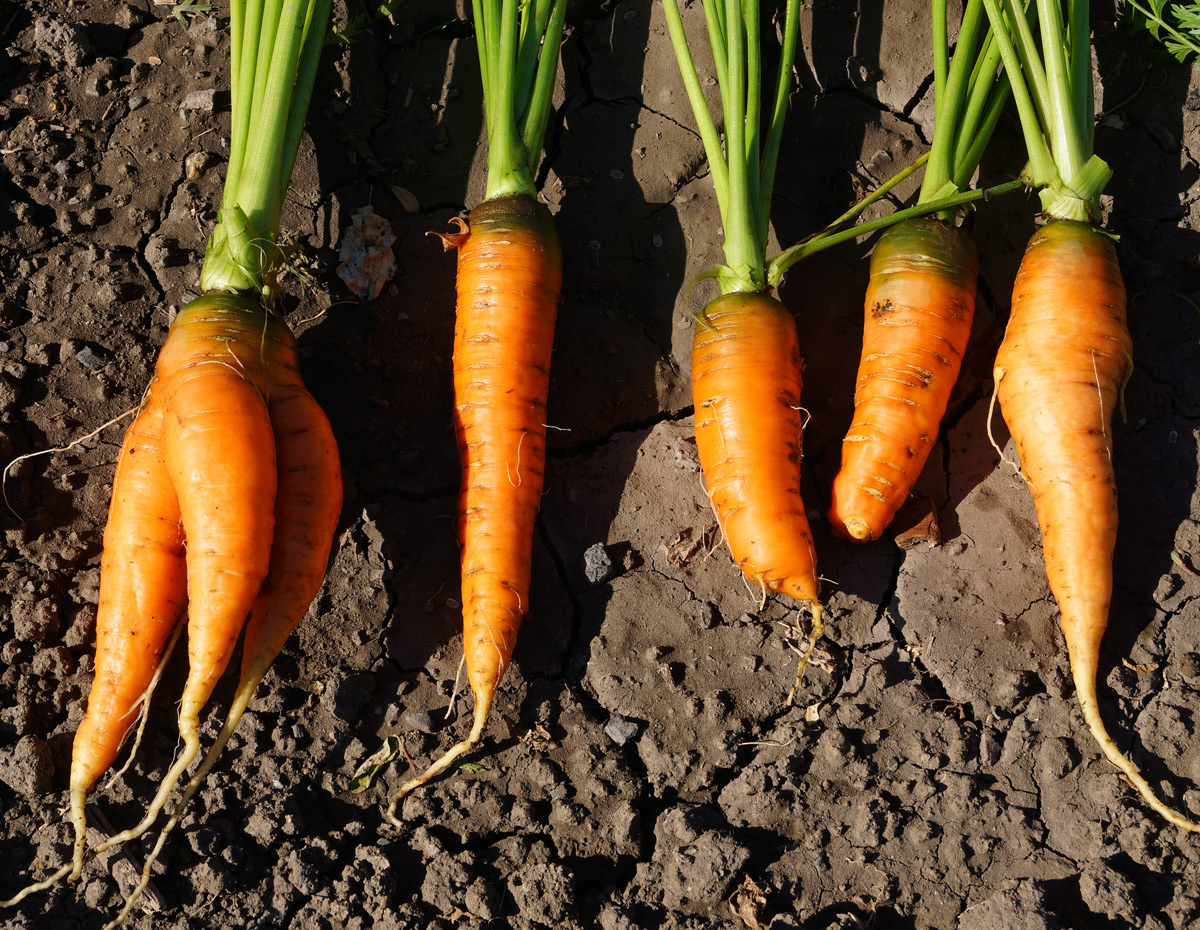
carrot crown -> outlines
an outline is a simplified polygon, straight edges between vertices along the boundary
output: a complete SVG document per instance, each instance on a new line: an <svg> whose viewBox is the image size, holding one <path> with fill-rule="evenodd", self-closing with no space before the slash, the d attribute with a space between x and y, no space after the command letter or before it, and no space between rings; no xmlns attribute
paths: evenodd
<svg viewBox="0 0 1200 930"><path fill-rule="evenodd" d="M330 16L331 0L230 0L232 124L230 154L219 221L209 241L201 274L202 292L255 292L269 297L271 277L282 258L276 242L283 199L290 180L313 89L316 69Z"/></svg>
<svg viewBox="0 0 1200 930"><path fill-rule="evenodd" d="M472 0L479 54L488 137L488 169L485 199L514 194L536 195L534 180L540 159L558 65L567 0Z"/></svg>
<svg viewBox="0 0 1200 930"><path fill-rule="evenodd" d="M1101 215L1099 197L1112 174L1107 164L1093 153L1094 106L1091 65L1089 6L1087 0L1068 0L1064 6L1061 0L1032 0L1024 7L1016 0L983 0L1013 91L1029 158L1026 175L1031 185L1039 187L1043 210L1050 218L1098 222Z"/></svg>
<svg viewBox="0 0 1200 930"><path fill-rule="evenodd" d="M769 207L791 82L798 30L800 0L788 0L785 6L783 40L773 102L767 118L765 139L761 106L762 74L759 0L703 0L703 8L721 99L724 135L724 146L707 104L686 37L677 0L663 0L669 33L710 167L725 231L724 251L727 264L713 271L724 293L735 291L760 292L768 287L766 248L769 226Z"/></svg>

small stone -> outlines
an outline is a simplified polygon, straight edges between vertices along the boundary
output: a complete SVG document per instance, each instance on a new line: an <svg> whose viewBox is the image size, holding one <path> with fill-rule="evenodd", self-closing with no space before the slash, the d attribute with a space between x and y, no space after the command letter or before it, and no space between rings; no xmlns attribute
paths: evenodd
<svg viewBox="0 0 1200 930"><path fill-rule="evenodd" d="M427 710L417 710L406 713L402 718L405 724L418 731L424 733L432 733L434 729L432 718L430 714Z"/></svg>
<svg viewBox="0 0 1200 930"><path fill-rule="evenodd" d="M615 571L611 559L602 543L595 543L584 552L584 573L589 583L596 585L600 584L612 577Z"/></svg>
<svg viewBox="0 0 1200 930"><path fill-rule="evenodd" d="M138 95L130 97L127 102L130 112L138 109L148 102L148 98Z"/></svg>
<svg viewBox="0 0 1200 930"><path fill-rule="evenodd" d="M209 153L202 151L189 154L184 160L185 174L186 178L190 180L198 178L203 171L207 168L211 160Z"/></svg>
<svg viewBox="0 0 1200 930"><path fill-rule="evenodd" d="M623 746L637 735L639 727L637 723L620 717L613 717L605 724L604 731L618 746Z"/></svg>
<svg viewBox="0 0 1200 930"><path fill-rule="evenodd" d="M87 369L93 371L97 371L103 368L107 363L107 359L106 354L101 350L99 351L90 345L86 345L75 354L76 360Z"/></svg>
<svg viewBox="0 0 1200 930"><path fill-rule="evenodd" d="M215 89L190 91L184 98L180 105L180 110L189 111L212 112L214 108Z"/></svg>

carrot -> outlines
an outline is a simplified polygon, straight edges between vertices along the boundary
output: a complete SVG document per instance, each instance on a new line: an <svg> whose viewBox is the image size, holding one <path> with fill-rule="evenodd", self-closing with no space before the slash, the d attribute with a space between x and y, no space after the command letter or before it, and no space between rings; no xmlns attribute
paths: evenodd
<svg viewBox="0 0 1200 930"><path fill-rule="evenodd" d="M70 804L75 833L73 874L82 870L86 834L85 797L103 773L109 769L147 698L168 640L179 621L186 602L186 571L179 503L164 461L162 391L152 387L145 405L127 431L119 454L101 562L101 580L96 622L95 671L86 713L75 736L70 773Z"/></svg>
<svg viewBox="0 0 1200 930"><path fill-rule="evenodd" d="M878 539L909 495L935 443L970 335L976 295L977 259L973 239L965 229L955 225L955 211L943 209L938 215L907 220L888 229L874 248L866 297L862 356L858 369L853 422L843 442L841 467L834 480L828 517L835 532L855 541ZM1009 95L1007 77L996 74L1001 55L986 26L982 0L968 0L951 57L945 0L933 3L933 42L936 103L934 137L917 205L927 205L964 188L973 175Z"/></svg>
<svg viewBox="0 0 1200 930"><path fill-rule="evenodd" d="M862 354L858 370L853 422L843 442L841 467L833 482L829 521L835 531L856 541L878 539L909 495L932 450L965 352L974 312L977 263L973 240L963 229L935 218L921 218L894 225L882 235L873 252L867 294Z"/></svg>
<svg viewBox="0 0 1200 930"><path fill-rule="evenodd" d="M125 918L149 882L152 867L190 801L227 745L260 682L320 589L342 503L342 481L337 447L328 419L301 381L294 338L282 321L268 313L263 341L263 362L278 478L269 571L254 599L244 630L240 678L224 723L145 860L141 880L128 897L117 922ZM253 314L245 321L262 332L262 326Z"/></svg>
<svg viewBox="0 0 1200 930"><path fill-rule="evenodd" d="M1092 151L1093 110L1088 4L1073 4L1065 16L1057 5L1039 4L1040 50L1033 40L1033 27L1016 6L985 0L1012 85L1030 161L1025 173L1038 188L1047 224L1032 236L1016 278L1011 315L995 364L996 395L1020 457L1021 469L1032 492L1042 534L1047 577L1058 606L1076 692L1086 723L1101 750L1152 808L1181 830L1200 831L1200 826L1162 802L1132 760L1118 748L1101 719L1097 691L1100 641L1106 628L1113 589L1113 561L1118 521L1111 424L1132 367L1131 342L1127 327L1125 292L1112 239L1093 224L1101 215L1099 198L1112 172Z"/></svg>
<svg viewBox="0 0 1200 930"><path fill-rule="evenodd" d="M541 157L565 16L566 0L505 0L473 7L488 128L488 174L484 201L463 220L455 220L460 232L440 235L447 250L457 248L457 310L453 356L456 434L462 471L457 529L460 544L465 664L475 703L471 732L390 797L386 818L401 826L396 810L404 796L434 778L480 742L499 684L510 662L519 628L528 610L533 534L543 486L546 406L556 310L561 284L561 251L550 213L537 199L533 179Z"/></svg>
<svg viewBox="0 0 1200 930"><path fill-rule="evenodd" d="M708 161L723 222L725 262L706 274L717 281L722 292L697 318L691 361L696 440L707 492L735 564L763 593L786 593L811 612L811 628L787 702L793 698L823 626L813 541L800 488L802 450L801 407L801 359L793 317L773 295L775 262L766 260L770 204L799 30L799 2L789 0L783 12L782 47L772 102L764 108L758 6L730 0L705 5L707 31L721 95L724 140L710 113L676 0L664 4L668 30Z"/></svg>
<svg viewBox="0 0 1200 930"><path fill-rule="evenodd" d="M72 863L3 904L11 904L83 867L86 852L92 855L146 833L183 775L198 756L200 717L246 626L241 680L227 722L162 834L139 884L110 928L125 920L172 826L229 738L259 681L319 589L341 503L340 469L330 425L299 379L294 337L271 309L283 253L276 244L283 196L294 164L330 11L330 0L265 0L252 5L234 4L231 15L232 137L221 217L209 242L200 276L203 293L177 314L159 357L149 399L125 442L102 563L102 620L98 622L98 677L72 765L71 802L77 840ZM139 823L86 850L84 812L87 791L112 760L138 702L144 702L163 641L180 613L186 588L189 670L180 702L179 731L184 745Z"/></svg>
<svg viewBox="0 0 1200 930"><path fill-rule="evenodd" d="M732 553L743 573L763 591L784 593L805 604L816 605L818 596L815 551L800 488L802 441L800 409L801 361L794 319L782 304L766 294L730 293L708 304L698 322L694 339L692 377L697 447L710 501Z"/></svg>

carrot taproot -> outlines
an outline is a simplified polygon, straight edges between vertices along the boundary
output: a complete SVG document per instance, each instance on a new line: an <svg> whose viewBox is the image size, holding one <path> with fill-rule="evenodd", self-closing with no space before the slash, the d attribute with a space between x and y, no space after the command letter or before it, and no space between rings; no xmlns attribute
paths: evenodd
<svg viewBox="0 0 1200 930"><path fill-rule="evenodd" d="M1126 320L1126 296L1113 240L1095 225L1102 215L1100 196L1113 172L1094 152L1094 105L1088 4L1037 4L1036 9L983 0L1012 86L1029 161L1023 176L1038 188L1046 224L1031 237L1015 281L1011 316L994 367L995 392L1019 455L1021 470L1032 492L1042 535L1047 578L1061 613L1061 623L1079 703L1090 732L1104 754L1154 810L1181 829L1200 832L1200 825L1165 804L1107 731L1099 710L1097 683L1100 643L1107 625L1113 590L1113 563L1118 520L1111 429L1113 410L1122 405L1124 385L1132 370L1132 348ZM1040 42L1034 42L1035 20Z"/></svg>
<svg viewBox="0 0 1200 930"><path fill-rule="evenodd" d="M747 578L764 591L783 593L808 606L819 604L815 550L800 487L802 452L801 406L802 365L794 319L783 305L768 294L735 292L716 299L706 307L697 322L693 348L692 379L697 447L708 496L735 561Z"/></svg>
<svg viewBox="0 0 1200 930"><path fill-rule="evenodd" d="M102 774L109 769L144 703L158 669L169 637L179 622L186 603L186 570L179 502L164 461L162 390L152 385L145 404L124 436L113 481L112 499L104 535L96 623L95 671L86 712L74 739L70 775L70 805L75 834L72 874L81 871L86 837L85 798Z"/></svg>
<svg viewBox="0 0 1200 930"><path fill-rule="evenodd" d="M1022 472L1032 493L1041 530L1047 578L1058 606L1077 696L1087 725L1106 758L1120 769L1151 806L1176 826L1198 832L1200 826L1162 803L1132 760L1118 748L1101 718L1097 690L1100 644L1107 625L1113 590L1113 561L1118 523L1116 483L1112 455L1112 418L1132 370L1132 345L1126 322L1126 296L1112 238L1086 222L1058 221L1046 225L1032 236L1016 278L1010 319L994 365L997 399L1016 446Z"/></svg>
<svg viewBox="0 0 1200 930"><path fill-rule="evenodd" d="M909 495L932 450L957 377L970 333L976 296L977 259L973 239L961 228L932 216L905 221L886 230L874 248L865 303L865 320L862 353L857 376L853 422L843 441L841 467L833 482L828 518L835 532L861 542L878 538Z"/></svg>
<svg viewBox="0 0 1200 930"><path fill-rule="evenodd" d="M722 293L697 316L692 355L692 382L696 441L707 493L735 563L763 594L786 593L810 611L812 623L787 702L791 703L823 627L814 546L800 487L802 451L801 360L794 319L772 293L777 260L767 261L771 198L799 34L799 2L788 0L783 11L782 42L772 101L764 107L758 7L728 0L705 6L707 31L721 92L724 140L709 110L677 0L664 3L669 35L711 172L724 230L724 263L706 273L718 282Z"/></svg>
<svg viewBox="0 0 1200 930"><path fill-rule="evenodd" d="M343 497L341 470L336 441L326 415L301 381L294 337L283 322L268 312L262 344L267 406L273 435L278 479L269 570L252 604L243 635L240 677L223 725L163 827L150 854L146 857L141 877L114 923L119 923L128 914L149 883L152 868L188 804L226 748L261 680L316 596L322 584Z"/></svg>

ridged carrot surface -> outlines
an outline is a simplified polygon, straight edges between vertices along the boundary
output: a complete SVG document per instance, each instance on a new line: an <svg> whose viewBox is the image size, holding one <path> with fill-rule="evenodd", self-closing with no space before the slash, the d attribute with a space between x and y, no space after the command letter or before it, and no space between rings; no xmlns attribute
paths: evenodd
<svg viewBox="0 0 1200 930"><path fill-rule="evenodd" d="M1132 347L1126 321L1126 297L1113 240L1087 223L1061 221L1048 224L1032 236L1015 281L1011 317L995 363L996 392L1035 503L1042 536L1047 578L1059 609L1078 699L1089 728L1107 758L1125 773L1149 804L1178 826L1195 832L1200 826L1167 807L1110 737L1100 715L1096 684L1101 640L1107 624L1113 589L1113 559L1118 525L1117 492L1112 457L1112 415L1121 404L1123 388L1132 371Z"/></svg>
<svg viewBox="0 0 1200 930"><path fill-rule="evenodd" d="M862 541L878 539L907 498L934 446L970 333L976 298L977 259L973 240L963 229L927 216L895 225L882 234L873 252L865 306L863 348L858 371L853 422L843 442L841 467L834 481L829 517L832 528L843 536Z"/></svg>
<svg viewBox="0 0 1200 930"><path fill-rule="evenodd" d="M561 251L548 209L533 198L515 195L485 202L469 214L469 233L458 247L456 320L453 363L456 431L462 468L458 526L461 555L466 669L476 700L476 720L486 713L511 656L520 625L528 609L534 520L540 506L545 458L545 421L554 326L561 283Z"/></svg>
<svg viewBox="0 0 1200 930"><path fill-rule="evenodd" d="M735 562L754 584L765 591L784 593L806 604L816 604L818 595L814 547L800 488L802 451L801 390L801 361L794 320L780 302L765 294L734 292L710 302L697 322L693 350L692 374L696 439L708 495Z"/></svg>

